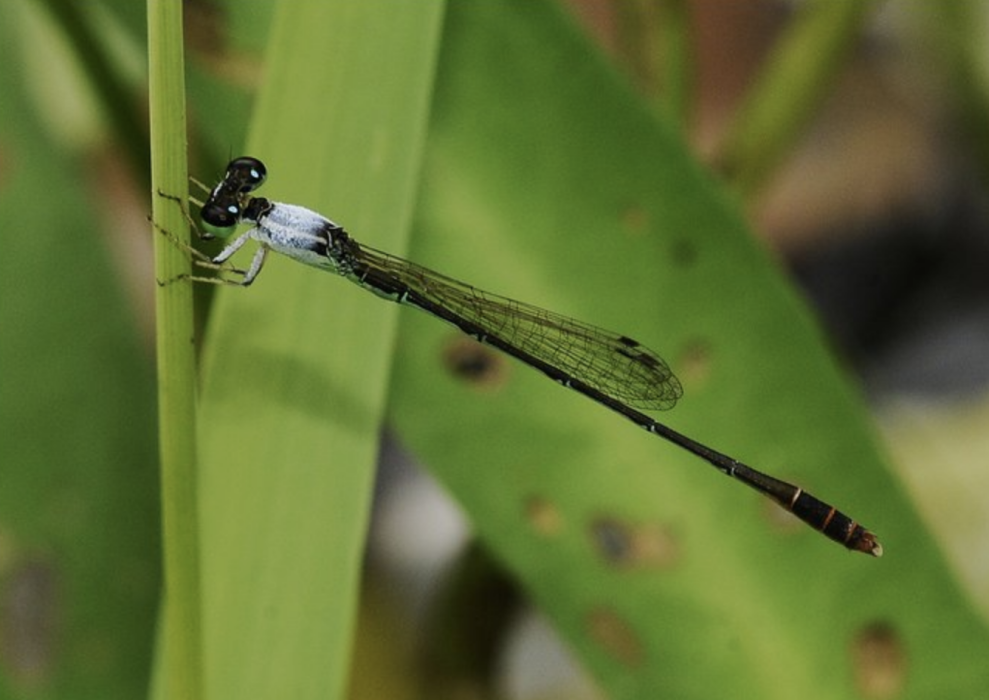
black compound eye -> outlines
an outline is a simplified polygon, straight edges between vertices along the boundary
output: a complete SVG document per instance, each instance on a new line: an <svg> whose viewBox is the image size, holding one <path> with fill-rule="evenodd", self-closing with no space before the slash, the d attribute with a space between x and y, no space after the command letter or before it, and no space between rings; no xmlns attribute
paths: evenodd
<svg viewBox="0 0 989 700"><path fill-rule="evenodd" d="M234 203L223 205L212 202L207 202L202 209L200 214L202 221L212 227L221 229L233 227L239 223L241 212L240 207Z"/></svg>
<svg viewBox="0 0 989 700"><path fill-rule="evenodd" d="M234 186L238 192L244 193L252 191L260 186L265 181L267 173L266 168L260 160L252 157L240 157L230 162L227 167L227 173L224 181Z"/></svg>

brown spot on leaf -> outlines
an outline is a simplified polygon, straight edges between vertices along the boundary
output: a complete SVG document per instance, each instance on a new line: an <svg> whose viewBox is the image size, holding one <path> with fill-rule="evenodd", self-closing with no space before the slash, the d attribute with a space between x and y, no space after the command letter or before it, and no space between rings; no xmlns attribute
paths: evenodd
<svg viewBox="0 0 989 700"><path fill-rule="evenodd" d="M678 542L669 529L657 523L638 524L610 516L597 517L591 524L590 529L591 540L596 550L609 565L629 569L656 568L669 568L679 559L680 549Z"/></svg>
<svg viewBox="0 0 989 700"><path fill-rule="evenodd" d="M538 535L545 537L552 537L560 534L564 526L564 519L559 510L553 502L541 496L530 496L525 503L525 510L526 518Z"/></svg>
<svg viewBox="0 0 989 700"><path fill-rule="evenodd" d="M589 636L606 651L609 655L627 667L634 668L640 666L643 660L644 652L642 642L627 622L614 610L605 606L599 606L588 613L586 620Z"/></svg>
<svg viewBox="0 0 989 700"><path fill-rule="evenodd" d="M900 696L904 688L907 670L907 660L901 637L890 623L878 622L867 626L857 635L852 646L852 657L856 684L862 697L872 700L889 700Z"/></svg>
<svg viewBox="0 0 989 700"><path fill-rule="evenodd" d="M491 389L499 387L504 383L508 372L507 364L502 356L492 349L468 337L458 336L446 345L443 352L443 361L448 370L457 378L480 388Z"/></svg>

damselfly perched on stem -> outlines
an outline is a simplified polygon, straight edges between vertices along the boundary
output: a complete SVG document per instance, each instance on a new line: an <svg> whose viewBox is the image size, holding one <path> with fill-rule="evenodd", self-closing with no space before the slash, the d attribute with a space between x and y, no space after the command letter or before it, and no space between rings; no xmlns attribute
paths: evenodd
<svg viewBox="0 0 989 700"><path fill-rule="evenodd" d="M239 223L254 224L209 261L199 261L202 265L239 275L238 279L199 278L248 286L256 279L270 250L305 264L335 273L386 299L418 308L450 323L478 341L493 346L623 416L644 429L683 448L773 500L818 531L850 549L881 557L882 549L875 535L835 508L794 485L768 475L679 433L638 410L670 410L682 395L682 387L665 361L655 352L624 335L614 333L530 305L484 291L405 260L356 242L340 225L305 207L272 201L251 195L267 178L264 163L248 156L231 161L222 180L214 187L199 213L213 234L228 237ZM226 267L226 262L250 240L260 243L247 270Z"/></svg>

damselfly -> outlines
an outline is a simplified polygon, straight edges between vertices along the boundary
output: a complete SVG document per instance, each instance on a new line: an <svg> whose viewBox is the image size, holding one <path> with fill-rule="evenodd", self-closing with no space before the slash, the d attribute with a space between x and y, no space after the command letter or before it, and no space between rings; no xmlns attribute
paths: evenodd
<svg viewBox="0 0 989 700"><path fill-rule="evenodd" d="M270 249L307 265L334 272L386 299L418 308L450 323L478 341L493 346L623 416L644 429L680 446L773 500L818 531L850 549L881 557L882 549L875 535L829 504L791 484L761 472L669 428L639 410L667 410L683 395L681 385L661 356L627 336L613 333L539 308L481 290L405 260L356 242L340 225L307 208L251 196L267 177L264 163L248 156L231 161L222 180L213 188L201 211L201 218L214 234L228 237L240 222L254 224L209 261L206 266L223 269L228 260L251 239L260 243L247 270L229 270L241 276L229 282L249 286L259 273Z"/></svg>

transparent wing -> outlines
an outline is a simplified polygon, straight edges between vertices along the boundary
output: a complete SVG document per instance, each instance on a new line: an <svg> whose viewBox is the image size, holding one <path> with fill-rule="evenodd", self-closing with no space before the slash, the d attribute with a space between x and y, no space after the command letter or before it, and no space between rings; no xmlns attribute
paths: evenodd
<svg viewBox="0 0 989 700"><path fill-rule="evenodd" d="M362 245L360 258L367 264L380 270L433 302L450 310L495 336L600 391L631 406L648 410L666 410L672 408L682 395L681 384L663 359L653 351L630 338L537 307L484 291L378 250Z"/></svg>

